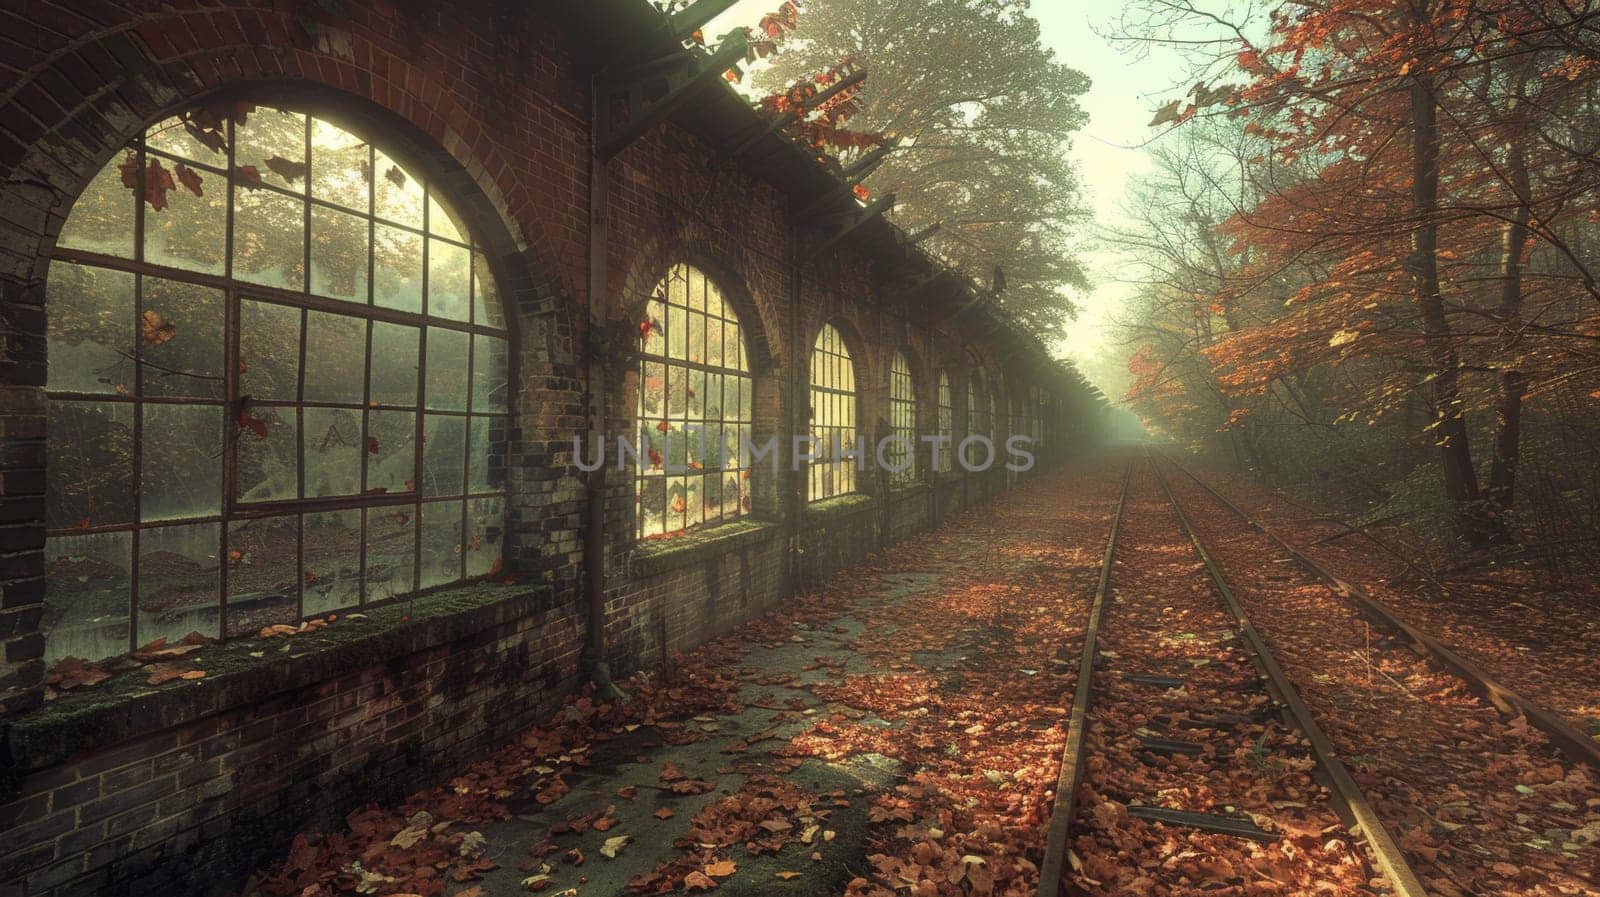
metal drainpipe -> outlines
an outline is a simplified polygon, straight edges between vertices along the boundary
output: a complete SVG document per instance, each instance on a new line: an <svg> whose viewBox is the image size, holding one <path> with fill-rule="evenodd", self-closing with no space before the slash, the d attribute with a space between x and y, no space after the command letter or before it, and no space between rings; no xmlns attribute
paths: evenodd
<svg viewBox="0 0 1600 897"><path fill-rule="evenodd" d="M605 302L607 298L608 180L605 161L591 148L590 187L590 236L588 252L588 338L581 350L588 352L586 402L589 447L603 444L607 406ZM607 651L606 626L605 514L606 464L586 474L587 517L584 535L585 594L587 606L587 627L583 666L597 690L596 696L603 701L623 701L629 697L612 681ZM592 104L598 104L599 90L591 90Z"/></svg>

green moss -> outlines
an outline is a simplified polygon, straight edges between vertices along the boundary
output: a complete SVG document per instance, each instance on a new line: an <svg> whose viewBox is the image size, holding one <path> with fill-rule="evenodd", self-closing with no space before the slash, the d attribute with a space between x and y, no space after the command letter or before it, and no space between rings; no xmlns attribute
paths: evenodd
<svg viewBox="0 0 1600 897"><path fill-rule="evenodd" d="M672 538L641 542L633 551L630 562L630 572L637 577L653 576L671 570L700 563L769 537L778 531L776 524L755 520L739 520L704 529L691 531Z"/></svg>
<svg viewBox="0 0 1600 897"><path fill-rule="evenodd" d="M821 520L846 516L874 508L878 502L874 497L862 494L849 494L812 503L806 506L805 513L808 520Z"/></svg>
<svg viewBox="0 0 1600 897"><path fill-rule="evenodd" d="M138 668L118 675L99 685L72 691L16 719L5 734L12 759L20 769L41 768L75 754L106 747L237 706L258 702L277 694L432 647L531 614L549 605L550 590L543 586L510 587L500 584L474 583L387 604L342 613L325 629L284 638L242 638L209 646L179 660L208 674L201 680L178 680L158 686L147 685L148 674Z"/></svg>

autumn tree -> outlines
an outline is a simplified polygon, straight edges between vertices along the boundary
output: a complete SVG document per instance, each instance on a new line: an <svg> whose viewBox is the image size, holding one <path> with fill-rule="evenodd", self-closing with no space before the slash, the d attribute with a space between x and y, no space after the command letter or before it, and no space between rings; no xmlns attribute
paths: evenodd
<svg viewBox="0 0 1600 897"><path fill-rule="evenodd" d="M1042 335L1060 333L1073 307L1068 292L1087 283L1072 255L1074 229L1081 220L1076 178L1067 158L1070 137L1086 121L1077 99L1089 88L1086 76L1057 61L1040 43L1039 24L1029 16L1027 0L927 0L911 3L882 0L812 0L804 5L795 33L756 77L758 89L775 93L846 60L866 67L869 76L857 99L860 109L851 126L897 140L899 147L866 181L871 192L896 194L896 220L910 231L941 224L929 246L984 282L998 264L1008 283L1001 301Z"/></svg>
<svg viewBox="0 0 1600 897"><path fill-rule="evenodd" d="M1201 9L1187 0L1149 0L1139 5L1149 41L1178 31L1197 68L1190 96L1157 110L1155 125L1183 131L1225 114L1265 146L1211 189L1218 201L1241 196L1233 181L1258 191L1216 227L1236 273L1209 292L1210 311L1227 332L1204 350L1223 389L1237 396L1270 397L1281 389L1292 404L1254 406L1317 428L1350 423L1389 427L1390 456L1409 457L1419 431L1432 446L1439 484L1461 532L1478 542L1503 537L1525 436L1523 397L1582 387L1593 380L1595 171L1596 27L1582 11L1516 0L1423 0L1274 5L1264 30ZM1173 246L1173 235L1193 228L1181 215L1144 216L1144 248ZM1233 79L1241 85L1219 102L1219 83Z"/></svg>

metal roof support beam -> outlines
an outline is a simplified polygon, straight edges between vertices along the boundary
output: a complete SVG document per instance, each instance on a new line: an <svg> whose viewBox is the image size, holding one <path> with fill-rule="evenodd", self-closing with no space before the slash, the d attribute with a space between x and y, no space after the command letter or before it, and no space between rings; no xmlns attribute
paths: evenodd
<svg viewBox="0 0 1600 897"><path fill-rule="evenodd" d="M868 175L887 154L897 147L893 144L887 144L866 155L842 171L843 182L824 192L798 212L802 216L812 213L827 203L847 194Z"/></svg>
<svg viewBox="0 0 1600 897"><path fill-rule="evenodd" d="M905 238L905 245L912 246L919 244L940 231L942 225L939 221L932 224L919 230Z"/></svg>
<svg viewBox="0 0 1600 897"><path fill-rule="evenodd" d="M820 256L864 225L893 208L896 200L893 193L885 195L864 208L857 218L827 238L812 254Z"/></svg>
<svg viewBox="0 0 1600 897"><path fill-rule="evenodd" d="M745 55L748 43L742 31L732 31L709 53L686 53L676 65L657 60L605 78L595 85L595 153L603 161L608 160L674 113L698 92L719 78ZM612 112L619 101L624 104L629 115L618 127L611 120Z"/></svg>

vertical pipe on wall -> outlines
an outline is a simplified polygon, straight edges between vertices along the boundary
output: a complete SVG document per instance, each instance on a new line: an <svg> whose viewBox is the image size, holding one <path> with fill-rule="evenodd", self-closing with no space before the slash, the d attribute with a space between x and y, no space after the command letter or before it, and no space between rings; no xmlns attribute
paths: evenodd
<svg viewBox="0 0 1600 897"><path fill-rule="evenodd" d="M585 400L589 448L604 440L607 409L606 347L607 255L609 204L609 187L606 163L593 148L591 127L588 270L588 308ZM606 625L605 506L606 464L586 473L586 522L584 528L584 552L586 615L586 635L583 662L586 671L597 690L597 697L608 702L628 698L612 680L607 652ZM591 122L598 122L600 90L593 88Z"/></svg>

